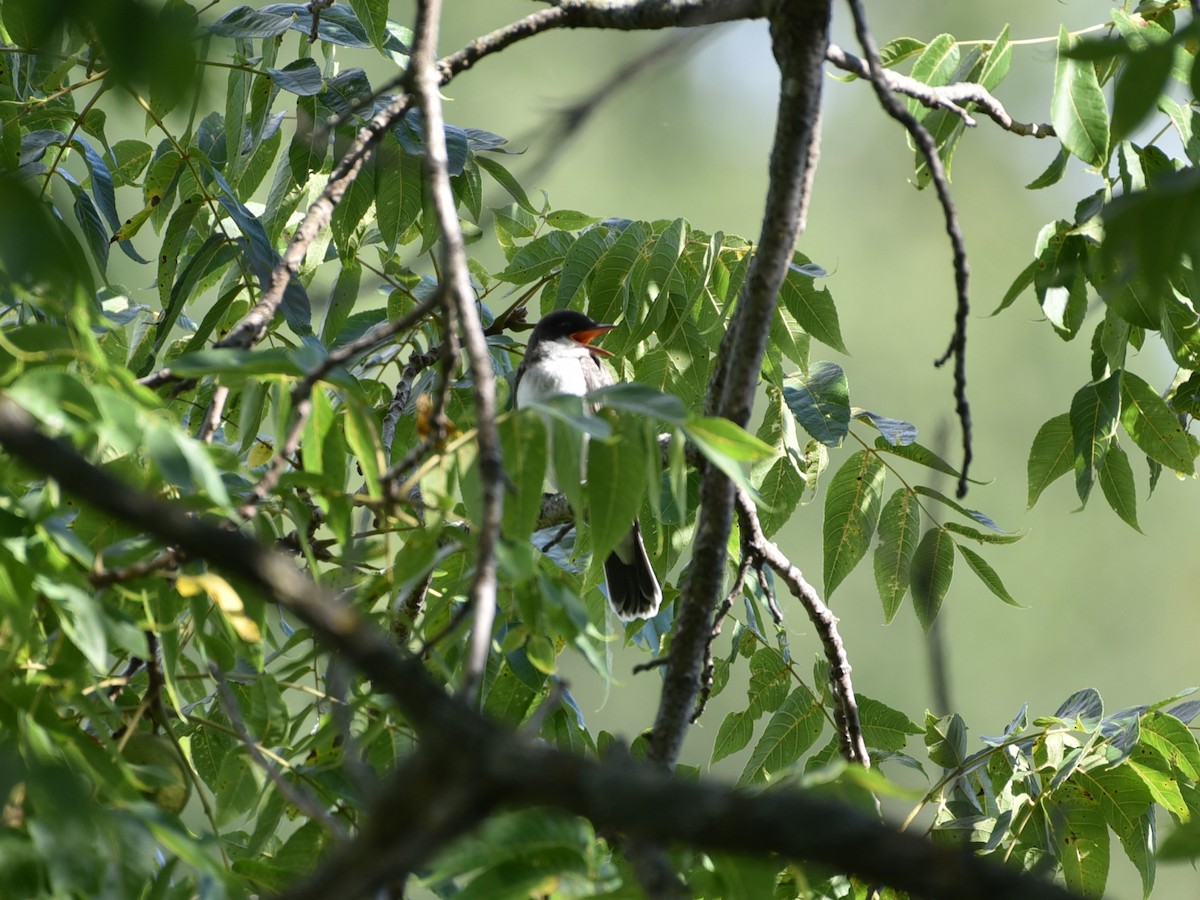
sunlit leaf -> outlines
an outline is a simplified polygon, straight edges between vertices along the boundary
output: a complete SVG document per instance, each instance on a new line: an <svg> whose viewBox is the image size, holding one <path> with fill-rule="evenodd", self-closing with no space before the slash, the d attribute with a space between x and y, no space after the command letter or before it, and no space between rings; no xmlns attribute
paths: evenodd
<svg viewBox="0 0 1200 900"><path fill-rule="evenodd" d="M868 548L880 516L886 469L876 454L865 451L859 451L849 457L832 478L827 488L823 528L824 560L824 592L827 598L862 559Z"/></svg>
<svg viewBox="0 0 1200 900"><path fill-rule="evenodd" d="M1109 116L1103 93L1098 82L1095 66L1091 61L1073 59L1066 54L1072 45L1072 40L1065 27L1060 27L1054 89L1052 100L1052 120L1057 134L1065 147L1080 160L1094 167L1102 167L1107 157L1109 142Z"/></svg>

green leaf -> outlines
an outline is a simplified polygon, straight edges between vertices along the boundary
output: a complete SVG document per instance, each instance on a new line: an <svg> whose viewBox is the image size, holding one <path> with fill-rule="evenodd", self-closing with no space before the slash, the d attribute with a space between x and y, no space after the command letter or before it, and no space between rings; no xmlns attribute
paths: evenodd
<svg viewBox="0 0 1200 900"><path fill-rule="evenodd" d="M1155 878L1154 835L1151 807L1153 800L1150 790L1133 768L1127 765L1081 768L1072 775L1070 781L1078 783L1086 795L1097 800L1104 820L1117 836L1130 860L1141 874L1145 896L1149 894Z"/></svg>
<svg viewBox="0 0 1200 900"><path fill-rule="evenodd" d="M740 488L757 495L742 466L742 462L753 462L774 456L774 449L727 419L716 417L696 417L683 426L683 431L700 452Z"/></svg>
<svg viewBox="0 0 1200 900"><path fill-rule="evenodd" d="M1127 455L1115 438L1102 460L1097 474L1104 495L1110 506L1119 517L1137 531L1141 531L1137 521L1136 494L1133 472Z"/></svg>
<svg viewBox="0 0 1200 900"><path fill-rule="evenodd" d="M1063 146L1079 159L1096 168L1102 168L1107 158L1109 142L1108 112L1103 93L1098 80L1094 63L1070 58L1067 54L1072 45L1072 39L1064 26L1060 26L1055 81L1052 99L1052 122Z"/></svg>
<svg viewBox="0 0 1200 900"><path fill-rule="evenodd" d="M1096 469L1103 459L1115 434L1120 410L1121 372L1114 372L1102 382L1086 385L1077 392L1072 400L1069 417L1073 441L1077 492L1081 500L1086 501L1094 481Z"/></svg>
<svg viewBox="0 0 1200 900"><path fill-rule="evenodd" d="M1063 413L1050 419L1042 425L1034 439L1027 462L1028 484L1027 508L1032 508L1042 493L1049 485L1072 469L1074 458L1074 442L1069 413Z"/></svg>
<svg viewBox="0 0 1200 900"><path fill-rule="evenodd" d="M947 531L935 526L926 531L914 554L911 572L911 587L915 610L918 620L925 631L929 630L937 616L952 579L955 543Z"/></svg>
<svg viewBox="0 0 1200 900"><path fill-rule="evenodd" d="M386 44L388 33L387 24L388 0L349 0L349 4L353 10L358 20L368 35L373 45L378 49L382 49Z"/></svg>
<svg viewBox="0 0 1200 900"><path fill-rule="evenodd" d="M536 412L523 410L502 419L499 429L506 478L512 487L505 493L503 511L503 534L513 540L527 539L536 525L542 502L542 487L547 467L546 429L541 417Z"/></svg>
<svg viewBox="0 0 1200 900"><path fill-rule="evenodd" d="M1065 173L1070 155L1065 147L1060 147L1059 151L1040 175L1026 185L1026 190L1039 190L1055 185L1062 179ZM1001 305L1001 310L1009 305L1021 291L1017 291L1011 298L1007 295ZM1032 271L1026 270L1032 278ZM1028 286L1028 280L1024 286Z"/></svg>
<svg viewBox="0 0 1200 900"><path fill-rule="evenodd" d="M171 361L172 373L187 377L217 374L242 376L273 375L303 376L305 369L295 360L294 351L283 348L273 348L265 350L241 350L230 348L220 348L190 353Z"/></svg>
<svg viewBox="0 0 1200 900"><path fill-rule="evenodd" d="M587 492L594 560L598 563L603 561L614 547L627 536L641 506L645 492L647 468L645 462L646 447L642 419L602 412L598 417L606 418L614 429L614 437L608 440L591 440L587 454Z"/></svg>
<svg viewBox="0 0 1200 900"><path fill-rule="evenodd" d="M321 69L311 56L292 61L281 69L268 68L268 74L275 85L288 92L302 96L312 96L320 93L324 87Z"/></svg>
<svg viewBox="0 0 1200 900"><path fill-rule="evenodd" d="M1072 779L1068 779L1053 795L1053 809L1048 818L1052 831L1054 844L1068 890L1089 897L1101 897L1104 892L1109 866L1109 838L1107 826L1098 801Z"/></svg>
<svg viewBox="0 0 1200 900"><path fill-rule="evenodd" d="M938 718L931 713L926 712L924 740L930 760L935 764L947 769L957 768L966 758L966 724L959 714L955 713Z"/></svg>
<svg viewBox="0 0 1200 900"><path fill-rule="evenodd" d="M848 433L851 414L849 403L848 384L842 368L833 362L817 362L812 365L808 373L799 375L789 379L783 390L785 402L797 420L814 438L827 446L838 447Z"/></svg>
<svg viewBox="0 0 1200 900"><path fill-rule="evenodd" d="M1008 592L995 569L978 553L956 542L955 545L966 561L968 565L990 591L1006 603L1019 608L1024 608Z"/></svg>
<svg viewBox="0 0 1200 900"><path fill-rule="evenodd" d="M1168 811L1176 821L1182 823L1188 821L1193 817L1181 790L1178 773L1174 772L1165 758L1156 750L1143 742L1136 745L1124 763L1143 783L1155 802Z"/></svg>
<svg viewBox="0 0 1200 900"><path fill-rule="evenodd" d="M520 248L504 270L497 273L493 276L499 280L519 285L529 284L545 276L561 265L566 253L577 238L566 231L550 231Z"/></svg>
<svg viewBox="0 0 1200 900"><path fill-rule="evenodd" d="M1173 767L1177 768L1191 783L1200 780L1200 746L1196 737L1184 722L1172 715L1158 710L1146 713L1142 718L1140 740L1160 753Z"/></svg>
<svg viewBox="0 0 1200 900"><path fill-rule="evenodd" d="M796 261L790 264L779 294L779 299L783 306L806 332L817 340L842 353L848 353L842 338L837 311L830 293L825 289L817 289L814 284L814 277L805 257L796 253Z"/></svg>
<svg viewBox="0 0 1200 900"><path fill-rule="evenodd" d="M32 582L34 589L52 603L58 615L59 623L68 640L75 645L96 672L108 671L109 665L104 612L98 601L97 597L77 586L45 573L34 574Z"/></svg>
<svg viewBox="0 0 1200 900"><path fill-rule="evenodd" d="M403 152L396 140L389 135L381 141L374 155L375 199L377 222L385 245L393 250L421 215L422 206L421 161Z"/></svg>
<svg viewBox="0 0 1200 900"><path fill-rule="evenodd" d="M753 734L754 724L765 712L778 710L787 697L790 680L790 670L776 651L764 648L756 651L750 659L750 678L747 690L747 704L745 708L731 713L723 720L715 740L710 765L741 750L749 743Z"/></svg>
<svg viewBox="0 0 1200 900"><path fill-rule="evenodd" d="M884 506L879 521L879 542L874 555L874 575L883 606L885 623L890 623L898 610L909 587L912 560L920 528L920 508L915 495L905 487L896 490Z"/></svg>
<svg viewBox="0 0 1200 900"><path fill-rule="evenodd" d="M1112 138L1114 142L1132 133L1144 120L1154 108L1168 81L1175 53L1175 43L1151 43L1145 48L1128 56L1117 78L1113 96L1113 106L1111 124Z"/></svg>
<svg viewBox="0 0 1200 900"><path fill-rule="evenodd" d="M931 40L914 63L911 72L911 77L928 85L939 86L948 84L959 64L960 54L957 42L951 34L940 34ZM909 113L913 115L920 121L928 115L930 110L914 98L908 101Z"/></svg>
<svg viewBox="0 0 1200 900"><path fill-rule="evenodd" d="M1006 24L988 51L978 80L981 85L990 92L994 92L999 85L1007 75L1011 67L1012 51L1012 45L1010 41L1010 26Z"/></svg>
<svg viewBox="0 0 1200 900"><path fill-rule="evenodd" d="M636 382L622 382L593 390L587 394L588 401L607 407L635 413L671 424L680 425L684 424L687 418L687 411L679 398L644 384Z"/></svg>
<svg viewBox="0 0 1200 900"><path fill-rule="evenodd" d="M1136 445L1151 459L1181 474L1190 475L1195 473L1194 464L1198 449L1196 440L1189 435L1179 420L1153 388L1138 376L1126 371L1121 381L1121 421Z"/></svg>
<svg viewBox="0 0 1200 900"><path fill-rule="evenodd" d="M766 536L771 537L788 521L802 498L807 482L805 475L799 468L791 456L785 453L775 460L757 482L758 493L764 508L759 509L760 524Z"/></svg>
<svg viewBox="0 0 1200 900"><path fill-rule="evenodd" d="M608 250L617 241L618 233L613 229L601 226L586 231L571 245L564 257L555 298L555 308L566 308L572 306L572 301L590 273ZM580 303L572 308L582 308Z"/></svg>
<svg viewBox="0 0 1200 900"><path fill-rule="evenodd" d="M1002 534L1011 534L1000 527L987 515L977 510L966 508L949 497L934 489L923 485L917 485L912 489L917 493L935 500L997 533Z"/></svg>
<svg viewBox="0 0 1200 900"><path fill-rule="evenodd" d="M524 190L519 183L504 166L492 158L481 154L476 154L475 160L479 167L490 175L504 188L520 207L532 214L537 215L540 211L533 206Z"/></svg>
<svg viewBox="0 0 1200 900"><path fill-rule="evenodd" d="M852 408L851 417L872 425L878 430L889 445L894 446L912 445L915 441L917 434L917 427L908 421L883 416L870 411L857 408Z"/></svg>
<svg viewBox="0 0 1200 900"><path fill-rule="evenodd" d="M653 240L650 228L646 223L634 222L629 224L595 266L591 274L588 288L589 300L587 313L598 322L617 323L626 307L626 299L634 282L638 264L643 262L649 250L648 244Z"/></svg>
<svg viewBox="0 0 1200 900"><path fill-rule="evenodd" d="M1027 532L1009 533L994 533L984 532L969 526L953 521L948 521L942 524L947 530L983 544L1009 544L1018 542L1027 536Z"/></svg>
<svg viewBox="0 0 1200 900"><path fill-rule="evenodd" d="M933 451L916 442L905 444L893 444L881 435L874 443L875 449L911 461L930 469L950 476L957 479L959 475L959 471ZM975 484L981 484L986 483L973 479L968 479Z"/></svg>
<svg viewBox="0 0 1200 900"><path fill-rule="evenodd" d="M877 455L867 451L859 451L850 456L834 475L828 486L824 514L823 538L824 556L824 592L827 598L862 559L868 548L880 516L886 469Z"/></svg>
<svg viewBox="0 0 1200 900"><path fill-rule="evenodd" d="M336 346L338 336L345 325L358 300L363 268L358 259L352 257L343 261L333 286L321 332L321 342L329 347Z"/></svg>
<svg viewBox="0 0 1200 900"><path fill-rule="evenodd" d="M569 231L579 231L600 221L600 217L591 216L575 210L556 210L547 214L545 218L546 223L553 228Z"/></svg>
<svg viewBox="0 0 1200 900"><path fill-rule="evenodd" d="M858 693L857 698L860 724L866 745L878 750L898 751L904 749L909 736L922 733L922 729L902 713L876 700Z"/></svg>
<svg viewBox="0 0 1200 900"><path fill-rule="evenodd" d="M881 64L886 68L892 67L907 59L920 54L928 46L924 41L909 37L899 37L891 40L880 48L879 53Z"/></svg>
<svg viewBox="0 0 1200 900"><path fill-rule="evenodd" d="M816 697L802 685L795 688L772 717L738 780L738 786L760 783L779 773L797 761L815 742L823 730L825 719L822 708Z"/></svg>
<svg viewBox="0 0 1200 900"><path fill-rule="evenodd" d="M994 316L1008 307L1034 282L1035 275L1041 266L1039 260L1035 259L1018 274L1003 297L1000 303L991 315Z"/></svg>

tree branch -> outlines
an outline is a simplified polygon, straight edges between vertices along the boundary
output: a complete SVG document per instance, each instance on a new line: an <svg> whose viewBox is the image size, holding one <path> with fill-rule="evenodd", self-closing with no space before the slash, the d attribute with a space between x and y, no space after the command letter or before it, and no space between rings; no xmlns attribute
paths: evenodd
<svg viewBox="0 0 1200 900"><path fill-rule="evenodd" d="M835 719L842 756L850 762L870 768L870 758L865 743L859 718L857 704L850 676L852 669L837 627L838 619L792 561L763 533L753 501L744 491L738 491L737 501L740 527L751 552L771 567L788 586L791 593L801 602L820 639L830 666L830 680L835 703Z"/></svg>
<svg viewBox="0 0 1200 900"><path fill-rule="evenodd" d="M448 160L439 90L440 80L434 65L442 0L422 0L418 4L416 38L411 60L414 90L424 115L426 139L426 176L442 236L442 289L445 297L448 322L455 321L460 325L473 383L482 498L475 572L468 599L474 619L460 691L468 700L477 698L491 642L496 602L496 552L503 506L504 475L496 421L495 377L477 303L470 284L463 237L448 174Z"/></svg>
<svg viewBox="0 0 1200 900"><path fill-rule="evenodd" d="M337 892L315 893L302 884L287 895L290 900L305 897L351 897L403 871L500 807L546 806L586 817L600 828L655 842L677 842L711 850L781 855L823 864L932 899L969 897L1035 900L1067 900L1070 895L1058 886L901 831L857 810L789 788L756 794L719 785L678 781L654 766L625 758L595 762L516 735L489 721L434 682L419 660L398 654L388 639L355 609L325 594L287 560L242 534L193 517L179 504L167 503L124 484L39 429L28 414L9 399L0 397L0 443L10 454L57 481L65 492L242 580L307 624L321 644L342 656L389 696L423 740L420 749L394 773L378 796L362 834L331 856L308 884L337 884Z"/></svg>
<svg viewBox="0 0 1200 900"><path fill-rule="evenodd" d="M957 487L957 496L961 499L967 494L969 470L973 456L971 412L966 392L966 373L965 364L967 319L969 314L969 268L964 240L946 173L933 138L928 131L892 94L880 60L876 44L868 26L860 0L848 0L854 18L856 34L868 62L870 80L881 104L888 115L903 125L917 145L929 168L930 176L944 213L946 231L953 250L957 304L954 331L946 353L934 363L940 367L953 356L955 363L954 371L956 411L962 432L963 459Z"/></svg>
<svg viewBox="0 0 1200 900"><path fill-rule="evenodd" d="M706 404L709 410L744 426L749 418L778 293L792 259L796 240L803 227L817 153L821 85L831 0L807 0L775 5L771 26L774 52L781 71L782 82L761 235L746 281L715 361ZM714 612L722 596L728 538L733 520L733 486L714 466L703 473L693 563L674 624L659 709L650 740L652 758L667 766L673 765L679 753L700 686L707 644L711 635Z"/></svg>
<svg viewBox="0 0 1200 900"><path fill-rule="evenodd" d="M940 86L932 86L890 69L881 69L881 77L890 91L914 98L927 107L947 109L960 117L967 126L975 127L977 122L963 106L971 102L1003 129L1020 136L1029 136L1041 139L1057 135L1051 124L1023 123L1013 120L999 100L980 84L969 82L961 82ZM826 59L836 67L868 80L872 78L869 63L831 43L826 52Z"/></svg>

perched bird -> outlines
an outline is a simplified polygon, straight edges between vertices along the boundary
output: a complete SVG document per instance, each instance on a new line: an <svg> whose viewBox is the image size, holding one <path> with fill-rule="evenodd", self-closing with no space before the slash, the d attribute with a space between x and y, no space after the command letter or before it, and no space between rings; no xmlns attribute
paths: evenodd
<svg viewBox="0 0 1200 900"><path fill-rule="evenodd" d="M516 377L516 406L521 407L559 394L583 395L594 389L613 384L614 379L599 357L613 355L590 343L617 326L598 323L581 313L570 310L556 310L546 315L537 323L528 342L525 355ZM610 554L603 565L610 604L622 621L655 617L661 604L662 594L643 542L639 526L635 519L630 531Z"/></svg>

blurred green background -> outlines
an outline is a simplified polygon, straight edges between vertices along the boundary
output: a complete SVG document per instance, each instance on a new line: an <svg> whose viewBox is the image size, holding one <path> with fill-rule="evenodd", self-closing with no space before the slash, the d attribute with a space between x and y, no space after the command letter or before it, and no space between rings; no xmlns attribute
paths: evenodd
<svg viewBox="0 0 1200 900"><path fill-rule="evenodd" d="M1057 142L1016 137L984 120L965 136L953 165L953 186L971 257L973 314L969 325L968 384L975 425L975 476L992 482L972 489L966 503L990 514L1006 529L1031 532L1024 542L985 553L1025 610L1005 606L981 586L960 560L942 615L953 708L964 716L973 736L998 733L1026 701L1033 715L1052 713L1071 692L1089 685L1101 691L1108 711L1159 699L1200 682L1196 485L1166 476L1148 501L1146 472L1137 469L1141 536L1117 519L1098 492L1082 512L1070 477L1061 479L1027 512L1025 465L1030 444L1041 422L1068 409L1072 395L1088 378L1089 340L1096 309L1076 341L1065 345L1042 319L1031 292L998 318L988 318L1016 274L1030 261L1036 233L1045 222L1072 216L1075 202L1101 185L1073 159L1066 180L1047 191L1024 190L1057 153ZM512 166L529 189L545 189L555 207L630 218L686 217L697 228L757 238L778 80L764 23L717 26L694 51L667 60L614 93L572 142L547 147L555 116L667 35L563 30L516 45L445 88L447 119L506 135L533 163L552 150L554 163L529 181L521 162ZM917 423L924 443L960 460L950 372L932 367L951 334L953 311L951 256L935 195L911 186L912 156L901 128L882 114L867 84L826 82L822 150L808 226L798 248L827 269L850 359L814 343L813 358L836 360L848 370L852 404ZM963 40L993 38L1010 22L1015 46L1012 73L997 93L1016 120L1048 122L1058 24L1076 30L1107 21L1114 3L1095 0L977 4L951 0L908 0L867 5L879 43L904 34L927 40L944 30ZM857 690L903 710L918 722L933 702L925 640L907 603L893 624L885 627L868 560L829 599L842 624ZM591 724L632 736L651 723L659 689L655 675L629 676L634 657L617 659L618 688L608 700L583 667L570 678ZM531 12L524 0L456 0L448 5L440 52L451 52L474 36ZM821 584L821 494L776 539L815 585ZM745 698L736 681L690 736L685 761L704 763L724 711ZM1149 342L1130 366L1161 389L1174 374L1168 356ZM819 646L795 601L783 603L795 656L809 660ZM1160 870L1157 897L1197 896L1200 876L1178 865ZM1141 890L1133 869L1114 845L1111 895L1132 897ZM835 4L834 41L857 50L843 4ZM742 753L716 768L734 778L745 760ZM411 6L392 4L395 18L405 22Z"/></svg>

